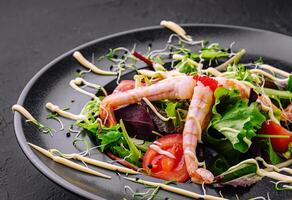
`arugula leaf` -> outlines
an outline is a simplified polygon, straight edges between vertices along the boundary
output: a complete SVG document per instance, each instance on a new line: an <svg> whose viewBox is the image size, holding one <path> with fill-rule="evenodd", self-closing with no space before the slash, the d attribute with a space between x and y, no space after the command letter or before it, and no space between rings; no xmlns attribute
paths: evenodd
<svg viewBox="0 0 292 200"><path fill-rule="evenodd" d="M97 131L98 125L99 125L95 117L99 115L99 111L100 101L95 99L88 102L86 104L81 111L80 115L81 114L87 117L88 121L89 122L81 121L80 120L76 122L76 125L87 130L94 135Z"/></svg>
<svg viewBox="0 0 292 200"><path fill-rule="evenodd" d="M271 143L270 139L266 140L266 142L267 146L268 144L267 154L268 152L269 159L271 163L271 164L275 165L280 163L283 162L283 161L274 150Z"/></svg>
<svg viewBox="0 0 292 200"><path fill-rule="evenodd" d="M240 95L238 90L229 90L225 88L221 87L216 90L214 94L215 98L215 104L212 109L213 117L211 121L211 126L216 130L224 135L232 144L234 149L238 150L239 152L244 153L248 150L251 144L251 138L256 135L256 130L260 128L262 123L266 120L265 116L261 113L259 111L255 102L251 103L248 107L248 100L241 99Z"/></svg>
<svg viewBox="0 0 292 200"><path fill-rule="evenodd" d="M139 158L143 157L142 156L141 152L139 151L133 142L133 140L132 142L128 134L127 133L126 129L122 120L120 120L120 124L122 131L123 136L126 141L128 145L132 156L137 159L138 162Z"/></svg>
<svg viewBox="0 0 292 200"><path fill-rule="evenodd" d="M290 75L288 81L288 91L291 92L292 92L292 75Z"/></svg>
<svg viewBox="0 0 292 200"><path fill-rule="evenodd" d="M120 157L121 158L123 158L129 162L138 166L140 166L140 162L139 160L142 156L141 152L138 150L133 140L136 140L129 137L122 122L122 120L120 123L110 127L103 127L102 131L98 134L96 132L96 136L97 140L101 141L101 143L100 148L102 152L109 149L112 153ZM122 131L119 130L122 129Z"/></svg>

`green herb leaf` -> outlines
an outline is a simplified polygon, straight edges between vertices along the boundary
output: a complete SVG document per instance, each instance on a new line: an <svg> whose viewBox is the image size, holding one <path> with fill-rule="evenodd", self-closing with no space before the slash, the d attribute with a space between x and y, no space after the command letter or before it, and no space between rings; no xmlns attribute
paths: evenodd
<svg viewBox="0 0 292 200"><path fill-rule="evenodd" d="M126 129L122 120L120 120L120 124L122 131L123 136L126 141L128 145L132 156L136 158L137 160L138 161L142 156L141 152L139 151L135 145L131 140L129 136L126 131Z"/></svg>
<svg viewBox="0 0 292 200"><path fill-rule="evenodd" d="M97 131L99 124L96 119L96 115L97 117L99 115L99 111L100 101L98 100L91 100L85 105L81 111L81 114L86 116L88 120L88 122L82 121L78 121L77 120L76 125L89 131L93 134L95 135Z"/></svg>
<svg viewBox="0 0 292 200"><path fill-rule="evenodd" d="M168 117L172 118L175 125L177 121L176 120L176 112L177 114L176 108L178 103L177 102L173 102L169 101L166 106L165 111Z"/></svg>
<svg viewBox="0 0 292 200"><path fill-rule="evenodd" d="M102 153L105 149L107 149L108 146L114 144L112 143L116 143L122 138L122 134L118 131L110 131L102 135L101 142L101 149Z"/></svg>
<svg viewBox="0 0 292 200"><path fill-rule="evenodd" d="M252 103L248 106L248 100L242 100L237 90L229 90L225 88L221 87L214 92L215 98L215 104L212 109L213 115L211 122L211 126L216 130L224 135L232 144L234 149L238 150L239 152L244 153L248 150L251 144L251 138L256 135L256 130L260 128L262 123L265 121L265 116L259 112L256 102Z"/></svg>
<svg viewBox="0 0 292 200"><path fill-rule="evenodd" d="M288 91L292 93L292 75L290 75L288 81Z"/></svg>
<svg viewBox="0 0 292 200"><path fill-rule="evenodd" d="M265 141L267 142L266 143L268 147L267 151L269 158L270 162L274 165L278 164L282 162L283 162L283 161L274 150L271 143L270 139L269 139Z"/></svg>
<svg viewBox="0 0 292 200"><path fill-rule="evenodd" d="M257 167L255 164L251 164L245 163L240 165L235 169L231 170L227 170L227 171L223 173L225 175L222 175L223 177L221 180L221 182L227 182L243 176L246 175L253 173L256 173Z"/></svg>

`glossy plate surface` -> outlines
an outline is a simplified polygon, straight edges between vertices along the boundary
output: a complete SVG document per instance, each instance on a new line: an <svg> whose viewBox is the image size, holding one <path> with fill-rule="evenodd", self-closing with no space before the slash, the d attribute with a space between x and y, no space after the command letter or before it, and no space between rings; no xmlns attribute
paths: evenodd
<svg viewBox="0 0 292 200"><path fill-rule="evenodd" d="M170 33L169 31L158 27L149 27L125 32L113 35L90 42L74 49L57 58L46 66L34 76L24 89L19 98L18 103L25 106L39 121L58 130L60 125L54 120L46 120L46 116L49 112L46 110L45 105L49 101L60 106L61 108L70 107L70 112L78 114L83 106L90 98L75 91L69 86L69 81L75 78L74 74L77 69L83 69L71 55L76 50L81 51L85 57L91 60L92 54L94 53L95 58L105 54L109 48L113 48L121 46L131 49L135 43L137 46L137 51L145 52L149 43L151 43L154 49L162 49L165 45ZM127 181L120 177L116 173L105 170L93 168L101 172L113 176L111 180L103 179L85 174L68 168L58 164L34 151L27 145L27 141L47 149L56 148L65 153L77 152L77 150L72 144L74 137L72 133L70 138L65 136L68 131L68 127L73 121L62 119L66 130L57 132L53 137L42 133L36 128L27 122L16 112L14 120L14 125L17 138L21 147L28 158L33 164L37 168L45 175L60 185L81 196L91 199L121 199L125 196L128 200L132 198L129 192L125 192L124 187L126 185L130 186L134 191L147 191L144 186ZM292 56L291 52L292 44L292 38L284 35L261 30L230 26L216 25L200 25L188 24L184 26L188 34L192 36L196 40L204 39L213 42L219 42L223 47L227 47L235 40L234 49L246 48L247 54L244 59L247 62L256 58L262 57L266 63L285 69L287 71L292 71ZM278 192L273 189L273 185L268 178L263 180L249 188L235 188L228 187L219 189L215 189L211 187L206 187L207 193L219 196L220 189L224 197L235 199L235 193L242 199L246 199L259 196L267 197L267 191L271 198L283 199L287 199L292 196L292 192L284 191ZM86 75L85 79L105 86L109 83L113 81L116 77L104 76L99 76L91 73ZM181 184L178 186L199 193L203 192L200 185L190 184ZM105 161L111 160L100 152L96 151L91 154L93 158ZM160 190L159 195L176 199L181 199L183 197ZM160 180L142 175L141 177L146 180ZM104 62L99 65L104 66L108 69L109 63ZM82 150L85 148L80 142L77 146ZM84 139L90 140L85 134ZM109 84L108 88L113 87Z"/></svg>

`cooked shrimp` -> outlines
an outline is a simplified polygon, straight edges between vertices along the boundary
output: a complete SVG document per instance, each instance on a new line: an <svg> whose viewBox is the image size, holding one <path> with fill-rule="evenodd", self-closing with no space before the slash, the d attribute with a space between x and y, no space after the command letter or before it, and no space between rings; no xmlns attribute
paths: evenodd
<svg viewBox="0 0 292 200"><path fill-rule="evenodd" d="M165 79L154 84L149 86L141 87L133 89L127 91L114 93L105 97L101 103L100 110L100 117L105 120L108 126L115 124L116 120L114 114L114 110L127 105L136 103L140 101L144 97L151 101L166 99L191 99L196 82L192 76L179 76L177 77L173 77Z"/></svg>
<svg viewBox="0 0 292 200"><path fill-rule="evenodd" d="M222 77L214 77L214 79L218 81L218 84L226 88L237 88L240 92L242 98L248 98L249 96L250 88L245 85L240 81L235 79L230 79Z"/></svg>
<svg viewBox="0 0 292 200"><path fill-rule="evenodd" d="M290 105L289 104L285 110L284 108L284 111L282 115L284 115L281 117L285 120L289 121L291 124L292 120L292 102Z"/></svg>
<svg viewBox="0 0 292 200"><path fill-rule="evenodd" d="M183 134L183 144L185 161L187 168L187 170L193 182L198 183L212 183L214 178L212 173L206 169L202 168L198 168L198 161L196 155L196 147L198 142L201 142L201 136L202 130L207 126L211 112L210 112L213 105L213 93L210 88L205 86L198 82L198 85L194 89L193 95L189 109L184 127Z"/></svg>

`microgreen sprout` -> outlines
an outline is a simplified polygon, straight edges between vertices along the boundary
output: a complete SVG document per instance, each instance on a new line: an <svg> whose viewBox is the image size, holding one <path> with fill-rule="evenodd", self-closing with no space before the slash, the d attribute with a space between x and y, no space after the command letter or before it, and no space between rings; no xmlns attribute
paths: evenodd
<svg viewBox="0 0 292 200"><path fill-rule="evenodd" d="M37 121L33 122L31 121L32 123L34 123L39 129L40 130L44 133L47 133L51 135L52 137L54 132L55 134L56 132L56 130L52 128L42 124L41 123ZM30 122L30 121L30 120L25 120L28 122Z"/></svg>
<svg viewBox="0 0 292 200"><path fill-rule="evenodd" d="M269 181L274 184L275 184L275 189L278 191L288 190L292 190L292 185L291 184L289 185L286 183L282 181L275 182L273 181Z"/></svg>

